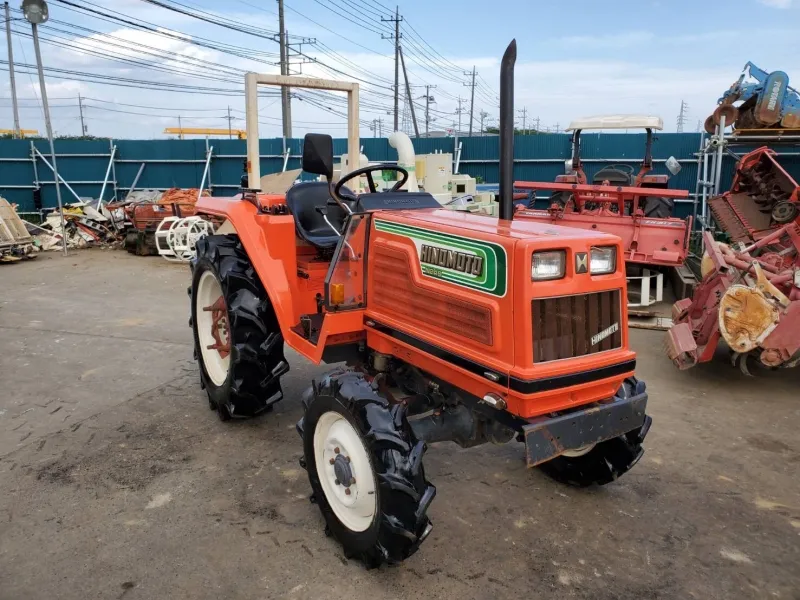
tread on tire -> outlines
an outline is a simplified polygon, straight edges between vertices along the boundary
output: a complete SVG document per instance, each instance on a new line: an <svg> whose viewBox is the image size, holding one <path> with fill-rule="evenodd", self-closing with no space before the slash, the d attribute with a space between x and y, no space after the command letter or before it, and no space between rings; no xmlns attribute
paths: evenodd
<svg viewBox="0 0 800 600"><path fill-rule="evenodd" d="M305 415L296 426L303 439L304 451L301 466L306 469L313 492L312 499L319 507L326 522L326 532L341 543L346 557L359 559L369 568L398 563L415 553L432 528L426 512L436 493L435 487L426 480L421 459L427 446L414 436L405 414L405 405L392 405L375 391L362 374L351 371L337 370L328 375L304 397ZM369 457L375 482L376 510L371 524L362 532L350 530L338 519L325 494L317 469L314 448L314 433L321 416L332 411L337 412L350 422L359 435Z"/></svg>
<svg viewBox="0 0 800 600"><path fill-rule="evenodd" d="M189 290L192 314L190 324L193 329L195 349L194 354L200 366L201 386L207 390L210 408L217 410L221 420L228 420L233 417L250 417L265 411L283 397L279 378L290 369L283 352L283 338L271 303L237 235L230 234L208 236L198 241L196 257L191 263L192 285ZM226 380L217 386L208 375L200 349L197 327L197 307L194 301L201 275L210 270L218 280L226 303L230 345L230 365Z"/></svg>

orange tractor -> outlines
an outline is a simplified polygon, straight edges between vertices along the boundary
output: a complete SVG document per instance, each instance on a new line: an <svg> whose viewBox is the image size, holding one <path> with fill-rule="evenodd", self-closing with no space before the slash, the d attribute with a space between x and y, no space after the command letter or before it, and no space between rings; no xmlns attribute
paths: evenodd
<svg viewBox="0 0 800 600"><path fill-rule="evenodd" d="M558 481L581 486L610 483L633 467L643 454L642 442L650 426L644 382L634 378L635 353L628 348L625 274L620 239L607 234L512 219L513 83L516 42L512 42L502 60L500 218L443 210L430 194L402 191L409 172L397 165L359 166L358 84L274 75L247 74L248 186L259 182L257 90L258 84L314 88L348 93L350 171L333 184L333 145L329 135L308 134L303 145L303 169L328 181L298 183L279 196L247 188L233 198L200 198L196 211L226 220L216 234L198 241L190 291L196 357L210 406L224 420L267 412L282 396L280 379L290 369L283 348L285 344L313 363L345 363L313 383L303 399L304 415L297 425L303 444L302 466L307 470L312 495L326 522L326 531L341 543L347 556L359 558L369 567L402 561L416 551L432 530L427 512L437 490L426 478L422 460L428 442L450 440L468 448L488 441L503 443L516 439L524 443L528 466L539 466ZM390 190L377 193L372 174L377 171L396 171L400 178Z"/></svg>

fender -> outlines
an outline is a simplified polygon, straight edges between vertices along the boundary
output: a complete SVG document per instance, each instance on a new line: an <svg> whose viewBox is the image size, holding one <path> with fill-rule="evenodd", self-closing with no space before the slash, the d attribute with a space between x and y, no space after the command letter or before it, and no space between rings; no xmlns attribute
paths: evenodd
<svg viewBox="0 0 800 600"><path fill-rule="evenodd" d="M201 197L196 206L198 213L214 215L226 219L227 223L217 232L230 233L229 225L240 238L272 304L285 340L292 338L290 328L300 320L293 301L296 293L295 276L297 268L294 218L290 215L259 214L253 203L242 200L240 195L232 198L212 197ZM283 196L258 196L264 206L277 201L283 202Z"/></svg>

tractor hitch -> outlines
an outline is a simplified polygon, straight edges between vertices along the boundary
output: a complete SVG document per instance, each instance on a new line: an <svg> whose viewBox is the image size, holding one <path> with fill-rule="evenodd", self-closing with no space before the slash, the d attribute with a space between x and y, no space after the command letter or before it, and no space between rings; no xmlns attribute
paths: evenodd
<svg viewBox="0 0 800 600"><path fill-rule="evenodd" d="M641 443L648 431L651 420L645 413L647 398L644 382L638 381L634 391L635 395L629 396L619 393L608 402L552 417L541 417L532 420L522 428L526 447L526 458L528 467L533 467L550 460L567 452L580 450L589 446L627 434L637 432L637 443Z"/></svg>

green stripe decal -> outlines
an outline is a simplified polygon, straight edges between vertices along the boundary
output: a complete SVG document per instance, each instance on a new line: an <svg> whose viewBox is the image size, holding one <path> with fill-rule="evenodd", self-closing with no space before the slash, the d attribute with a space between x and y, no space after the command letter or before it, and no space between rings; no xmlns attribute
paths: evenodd
<svg viewBox="0 0 800 600"><path fill-rule="evenodd" d="M500 297L505 296L507 288L507 257L505 249L499 244L403 224L379 220L375 220L375 230L408 238L414 243L417 249L417 255L423 275Z"/></svg>

